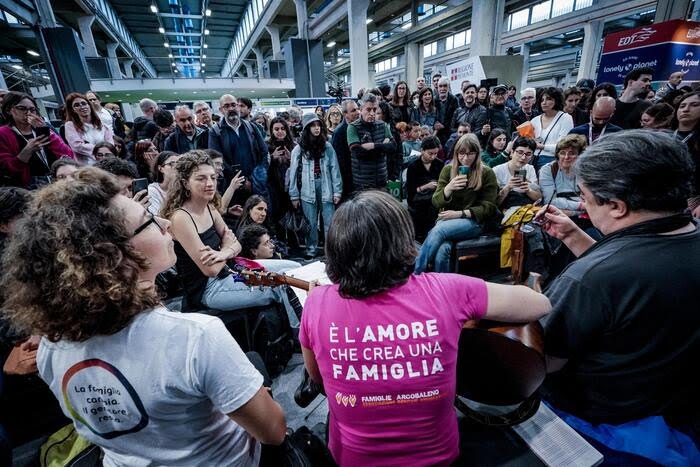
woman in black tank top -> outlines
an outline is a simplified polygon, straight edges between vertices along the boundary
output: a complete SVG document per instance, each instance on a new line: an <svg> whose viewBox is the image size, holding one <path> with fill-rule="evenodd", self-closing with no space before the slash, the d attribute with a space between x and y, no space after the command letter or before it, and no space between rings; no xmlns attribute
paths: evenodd
<svg viewBox="0 0 700 467"><path fill-rule="evenodd" d="M252 288L230 276L226 263L233 262L242 249L235 235L226 225L219 212L220 197L216 190L217 176L211 160L205 152L195 150L187 153L180 158L175 167L177 175L170 188L167 201L162 211L164 216L171 220L177 258L176 268L185 289L184 311L191 311L205 309L234 310L278 302L286 305L292 325L299 322L289 304L285 291L279 288ZM260 261L262 267L277 272L299 267L298 263L281 260Z"/></svg>

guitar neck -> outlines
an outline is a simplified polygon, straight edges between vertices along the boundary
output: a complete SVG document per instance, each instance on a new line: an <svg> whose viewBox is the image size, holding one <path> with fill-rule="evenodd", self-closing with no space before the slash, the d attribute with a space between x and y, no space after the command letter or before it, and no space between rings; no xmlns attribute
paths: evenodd
<svg viewBox="0 0 700 467"><path fill-rule="evenodd" d="M275 280L279 281L279 283L287 285L308 291L310 287L310 282L288 276L281 274L274 274Z"/></svg>

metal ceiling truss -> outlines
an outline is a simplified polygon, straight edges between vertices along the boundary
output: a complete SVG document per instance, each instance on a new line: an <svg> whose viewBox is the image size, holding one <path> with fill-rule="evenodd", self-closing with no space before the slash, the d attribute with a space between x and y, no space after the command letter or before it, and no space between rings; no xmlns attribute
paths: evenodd
<svg viewBox="0 0 700 467"><path fill-rule="evenodd" d="M206 49L206 38L209 32L206 26L207 18L212 14L208 9L208 0L202 0L200 14L193 14L187 6L182 6L180 0L168 0L170 11L166 12L155 11L158 21L161 33L164 37L164 44L169 51L168 57L172 62L172 73L179 73L180 69L183 77L192 78L204 73L205 69ZM166 18L172 20L175 30L167 30L163 21ZM200 45L194 45L192 37L200 37ZM194 21L199 21L199 28L195 27ZM152 9L155 4L151 3Z"/></svg>
<svg viewBox="0 0 700 467"><path fill-rule="evenodd" d="M118 14L107 0L76 0L79 5L86 11L94 15L99 22L103 30L113 37L127 53L149 77L156 77L157 73L152 64L120 18Z"/></svg>

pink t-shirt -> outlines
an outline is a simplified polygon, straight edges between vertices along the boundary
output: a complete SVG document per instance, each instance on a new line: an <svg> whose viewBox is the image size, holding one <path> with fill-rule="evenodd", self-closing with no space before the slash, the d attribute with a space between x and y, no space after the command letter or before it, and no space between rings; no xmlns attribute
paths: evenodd
<svg viewBox="0 0 700 467"><path fill-rule="evenodd" d="M483 318L487 307L487 289L484 281L462 275L425 273L411 276L406 284L362 300L340 298L337 285L316 288L307 299L302 317L299 338L302 346L313 351L321 373L330 408L329 447L336 461L342 466L448 465L458 457L459 435L454 407L457 356L460 331L466 320Z"/></svg>

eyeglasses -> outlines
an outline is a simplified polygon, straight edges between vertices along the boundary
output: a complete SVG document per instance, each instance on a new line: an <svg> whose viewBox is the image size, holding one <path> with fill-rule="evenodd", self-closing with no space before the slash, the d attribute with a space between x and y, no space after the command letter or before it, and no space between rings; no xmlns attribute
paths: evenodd
<svg viewBox="0 0 700 467"><path fill-rule="evenodd" d="M524 96L520 98L522 99L520 100L532 100L536 98L533 96Z"/></svg>
<svg viewBox="0 0 700 467"><path fill-rule="evenodd" d="M83 101L80 102L76 102L72 104L72 107L76 108L79 107L86 107L90 105L87 102Z"/></svg>
<svg viewBox="0 0 700 467"><path fill-rule="evenodd" d="M534 154L532 152L519 150L515 150L514 153L518 156L522 157L525 156L529 158Z"/></svg>
<svg viewBox="0 0 700 467"><path fill-rule="evenodd" d="M339 112L330 112L329 115L337 116L341 116L341 113Z"/></svg>
<svg viewBox="0 0 700 467"><path fill-rule="evenodd" d="M37 108L35 107L28 107L20 105L15 105L14 108L15 109L21 112L26 113L37 113Z"/></svg>
<svg viewBox="0 0 700 467"><path fill-rule="evenodd" d="M134 237L143 231L149 226L153 223L154 224L163 232L165 231L164 227L159 224L156 217L155 216L151 214L151 217L145 222L137 228L135 230L132 236L133 237Z"/></svg>
<svg viewBox="0 0 700 467"><path fill-rule="evenodd" d="M559 152L558 155L562 157L577 157L578 155L578 153L573 151L563 151L563 150Z"/></svg>
<svg viewBox="0 0 700 467"><path fill-rule="evenodd" d="M171 166L171 167L175 165L177 161L169 161L171 162L167 162L162 165L164 166Z"/></svg>
<svg viewBox="0 0 700 467"><path fill-rule="evenodd" d="M459 152L458 157L474 157L478 155L477 152L468 152L466 153L460 153Z"/></svg>

